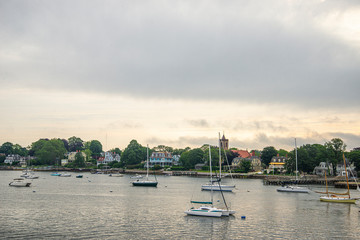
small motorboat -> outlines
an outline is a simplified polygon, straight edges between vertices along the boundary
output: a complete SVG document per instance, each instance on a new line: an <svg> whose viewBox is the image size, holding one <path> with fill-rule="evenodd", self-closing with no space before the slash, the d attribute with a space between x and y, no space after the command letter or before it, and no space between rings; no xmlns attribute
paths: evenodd
<svg viewBox="0 0 360 240"><path fill-rule="evenodd" d="M62 173L58 176L61 177L71 177L71 174L67 173Z"/></svg>
<svg viewBox="0 0 360 240"><path fill-rule="evenodd" d="M62 174L55 172L50 175L52 176L60 176Z"/></svg>
<svg viewBox="0 0 360 240"><path fill-rule="evenodd" d="M83 175L77 175L76 178L83 178Z"/></svg>
<svg viewBox="0 0 360 240"><path fill-rule="evenodd" d="M123 177L123 174L117 173L113 174L109 174L110 177Z"/></svg>
<svg viewBox="0 0 360 240"><path fill-rule="evenodd" d="M141 179L144 177L142 175L136 174L136 175L129 177L132 179Z"/></svg>
<svg viewBox="0 0 360 240"><path fill-rule="evenodd" d="M18 187L30 187L31 183L30 182L26 182L22 181L25 179L21 178L15 178L14 181L10 182L9 185L9 186Z"/></svg>

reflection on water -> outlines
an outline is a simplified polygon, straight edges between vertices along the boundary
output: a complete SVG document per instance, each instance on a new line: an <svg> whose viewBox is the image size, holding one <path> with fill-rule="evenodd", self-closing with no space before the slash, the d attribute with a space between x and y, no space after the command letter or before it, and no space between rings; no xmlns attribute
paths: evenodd
<svg viewBox="0 0 360 240"><path fill-rule="evenodd" d="M356 239L359 234L359 206L355 205L319 202L319 194L312 193L308 194L278 193L275 186L264 186L260 180L235 179L237 190L233 193L224 193L226 200L237 213L234 217L214 218L188 216L183 212L190 207L190 200L209 200L210 192L200 191L200 186L208 180L201 178L160 176L158 180L160 185L156 188L132 187L129 176L114 178L103 175L84 174L83 179L55 177L43 172L39 173L40 178L32 180L32 188L15 188L7 186L11 179L19 176L20 172L10 171L0 171L0 238L31 239L133 239L318 239ZM221 205L221 197L219 193L214 193L214 201ZM246 216L245 220L240 216Z"/></svg>

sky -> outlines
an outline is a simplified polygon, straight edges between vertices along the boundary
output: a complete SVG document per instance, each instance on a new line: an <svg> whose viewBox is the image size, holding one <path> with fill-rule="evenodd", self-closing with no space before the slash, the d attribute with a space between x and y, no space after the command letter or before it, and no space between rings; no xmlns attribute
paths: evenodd
<svg viewBox="0 0 360 240"><path fill-rule="evenodd" d="M0 144L7 142L28 146L41 138L68 138L75 136L85 141L100 140L105 151L117 147L124 150L132 139L150 147L164 145L176 148L199 147L205 144L217 144L219 132L229 139L229 146L244 150L261 149L270 145L278 149L293 150L295 137L298 146L317 143L322 144L334 138L341 138L350 150L360 145L360 0L324 0L235 0L181 0L134 0L31 0L0 0Z"/></svg>

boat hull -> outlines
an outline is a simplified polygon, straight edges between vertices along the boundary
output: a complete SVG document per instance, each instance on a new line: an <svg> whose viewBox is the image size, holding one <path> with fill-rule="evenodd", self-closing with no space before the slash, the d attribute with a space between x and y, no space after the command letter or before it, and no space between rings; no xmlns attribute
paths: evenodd
<svg viewBox="0 0 360 240"><path fill-rule="evenodd" d="M188 215L196 216L209 217L219 217L223 216L222 213L223 215L222 211L211 211L196 209L190 209L184 212Z"/></svg>
<svg viewBox="0 0 360 240"><path fill-rule="evenodd" d="M217 185L202 185L201 189L207 191L217 191L232 192L232 191L235 187L236 186L226 185L221 185L221 187Z"/></svg>
<svg viewBox="0 0 360 240"><path fill-rule="evenodd" d="M308 193L310 192L309 189L301 187L293 186L283 186L285 187L281 187L276 190L279 192L284 192L301 193Z"/></svg>
<svg viewBox="0 0 360 240"><path fill-rule="evenodd" d="M320 201L328 202L343 203L348 203L355 204L358 199L359 198L346 198L340 197L322 196L321 198L320 196Z"/></svg>
<svg viewBox="0 0 360 240"><path fill-rule="evenodd" d="M135 181L137 182L132 182L133 186L137 186L152 187L157 187L158 182L148 181Z"/></svg>
<svg viewBox="0 0 360 240"><path fill-rule="evenodd" d="M21 182L12 182L8 184L10 185L8 186L17 187L30 187L31 183Z"/></svg>

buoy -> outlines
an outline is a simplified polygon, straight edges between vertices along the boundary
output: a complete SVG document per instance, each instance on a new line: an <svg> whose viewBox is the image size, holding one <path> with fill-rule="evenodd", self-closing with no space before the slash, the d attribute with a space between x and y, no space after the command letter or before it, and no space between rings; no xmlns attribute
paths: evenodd
<svg viewBox="0 0 360 240"><path fill-rule="evenodd" d="M246 219L246 216L241 216L241 219Z"/></svg>

